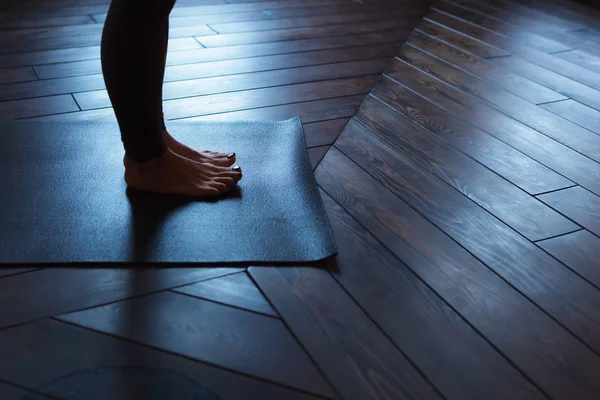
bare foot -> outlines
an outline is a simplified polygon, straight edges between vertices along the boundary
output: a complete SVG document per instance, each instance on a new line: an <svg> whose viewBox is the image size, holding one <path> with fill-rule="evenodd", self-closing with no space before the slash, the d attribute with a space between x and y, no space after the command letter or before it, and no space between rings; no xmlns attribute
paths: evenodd
<svg viewBox="0 0 600 400"><path fill-rule="evenodd" d="M235 153L222 153L205 150L206 151L199 152L185 145L178 141L169 134L167 130L163 130L163 134L168 146L173 152L191 160L202 163L207 163L223 167L228 167L233 165L236 161L236 157Z"/></svg>
<svg viewBox="0 0 600 400"><path fill-rule="evenodd" d="M159 157L148 161L139 163L125 157L124 161L125 167L125 182L134 189L159 193L188 195L198 197L208 197L217 196L228 192L235 186L242 176L240 167L223 167L195 162L180 155L169 149L166 153Z"/></svg>

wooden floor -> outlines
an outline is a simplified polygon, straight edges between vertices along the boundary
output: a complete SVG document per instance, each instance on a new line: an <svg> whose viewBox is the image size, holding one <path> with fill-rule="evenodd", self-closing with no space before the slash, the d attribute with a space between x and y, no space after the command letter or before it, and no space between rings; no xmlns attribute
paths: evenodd
<svg viewBox="0 0 600 400"><path fill-rule="evenodd" d="M229 268L39 268L0 269L0 399L324 399L597 400L600 394L600 11L569 0L437 0L430 9L425 1L277 0L179 0L172 14L163 107L168 120L278 120L301 115L308 149L339 249L339 255L316 266ZM100 70L99 43L108 0L5 1L0 16L0 118L48 120L114 119Z"/></svg>

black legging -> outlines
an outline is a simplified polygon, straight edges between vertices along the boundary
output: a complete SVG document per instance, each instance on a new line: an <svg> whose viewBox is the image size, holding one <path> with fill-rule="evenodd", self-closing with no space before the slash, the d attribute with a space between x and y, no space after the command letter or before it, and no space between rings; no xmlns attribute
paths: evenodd
<svg viewBox="0 0 600 400"><path fill-rule="evenodd" d="M159 156L167 151L167 145L163 136L164 124L162 108L162 89L166 60L168 41L169 15L176 0L112 0L103 30L101 48L102 69L106 86L119 126L124 147L128 158L141 162Z"/></svg>

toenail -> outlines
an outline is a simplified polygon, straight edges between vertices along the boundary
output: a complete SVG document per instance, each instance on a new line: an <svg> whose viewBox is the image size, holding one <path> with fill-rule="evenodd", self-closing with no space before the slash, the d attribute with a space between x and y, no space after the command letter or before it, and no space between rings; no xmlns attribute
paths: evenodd
<svg viewBox="0 0 600 400"><path fill-rule="evenodd" d="M236 165L232 167L232 170L236 172L241 172L241 167L238 165Z"/></svg>
<svg viewBox="0 0 600 400"><path fill-rule="evenodd" d="M229 153L227 156L228 159L230 159L234 157L235 157L236 154L232 152L233 153Z"/></svg>

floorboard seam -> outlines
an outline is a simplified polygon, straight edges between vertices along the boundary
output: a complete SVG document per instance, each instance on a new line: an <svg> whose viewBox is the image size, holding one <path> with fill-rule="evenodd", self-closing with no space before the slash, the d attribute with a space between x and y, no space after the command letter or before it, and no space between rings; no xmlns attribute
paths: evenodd
<svg viewBox="0 0 600 400"><path fill-rule="evenodd" d="M567 96L567 98L558 100L550 101L546 102L536 103L535 105L539 106L543 105L556 103L563 102L568 100L572 100L577 101ZM561 117L558 114L554 113L553 114L558 116ZM562 94L562 93L557 92L557 93ZM527 79L526 77L525 79ZM545 85L544 87L546 87ZM552 90L551 88L550 90Z"/></svg>
<svg viewBox="0 0 600 400"><path fill-rule="evenodd" d="M169 119L166 120L171 121L182 120L191 118L208 116L212 115L225 114L231 112L245 111L258 109L285 105L294 104L299 104L306 103L319 100L327 100L339 98L350 97L365 94L363 93L356 93L351 95L337 96L332 97L308 100L297 102L284 103L267 106L253 107L230 111L205 114ZM313 122L319 122L318 120ZM34 116L30 118L35 118ZM325 119L321 121L326 121Z"/></svg>
<svg viewBox="0 0 600 400"><path fill-rule="evenodd" d="M559 237L564 236L577 232L584 230L584 228L580 227L577 229L575 229L571 231L547 237L542 239L534 240L531 242L536 244L543 241L553 239Z"/></svg>
<svg viewBox="0 0 600 400"><path fill-rule="evenodd" d="M193 298L197 300L201 300L213 303L232 308L238 309L238 310L251 313L256 314L262 317L265 317L277 320L281 320L280 316L278 317L253 310L234 305L227 303L196 295L175 290L176 288L168 289L168 291L178 295L181 295Z"/></svg>
<svg viewBox="0 0 600 400"><path fill-rule="evenodd" d="M559 191L568 189L579 186L578 184L574 184L569 186L557 189L544 192L536 193L536 194L532 196L535 197L547 194L552 193ZM544 239L539 239L542 240Z"/></svg>
<svg viewBox="0 0 600 400"><path fill-rule="evenodd" d="M13 387L20 389L29 393L39 395L51 400L67 400L64 398L58 397L40 391L34 388L30 388L26 386L12 382L2 378L0 378L0 382ZM21 400L26 400L31 396L27 395Z"/></svg>
<svg viewBox="0 0 600 400"><path fill-rule="evenodd" d="M38 271L45 268L39 267L41 268L35 268L31 270L17 272L8 274L9 275L4 275L0 276L0 279L3 279L9 277L13 277L19 275L25 274ZM2 269L1 267L5 267L1 265L0 264L0 271L2 271ZM22 267L15 267L17 268L21 268ZM27 268L28 267L24 267L22 268Z"/></svg>

